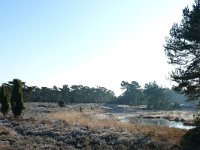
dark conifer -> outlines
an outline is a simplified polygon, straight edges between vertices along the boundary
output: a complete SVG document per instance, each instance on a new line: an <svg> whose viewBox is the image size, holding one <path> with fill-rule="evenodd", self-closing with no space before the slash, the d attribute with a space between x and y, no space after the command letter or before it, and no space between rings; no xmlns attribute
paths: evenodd
<svg viewBox="0 0 200 150"><path fill-rule="evenodd" d="M17 79L14 79L13 82L13 87L11 99L11 106L14 117L17 118L21 115L24 108L23 98L22 85L21 80Z"/></svg>
<svg viewBox="0 0 200 150"><path fill-rule="evenodd" d="M187 7L183 10L183 19L182 19L180 24L177 24L177 23L173 25L170 31L170 36L166 38L165 51L169 59L169 63L174 65L176 67L174 71L173 71L171 75L171 79L177 83L177 85L174 89L183 93L190 97L192 99L196 99L200 97L200 0L195 0L195 2L191 10Z"/></svg>
<svg viewBox="0 0 200 150"><path fill-rule="evenodd" d="M4 85L2 85L0 91L0 97L1 107L1 111L5 117L6 115L9 111L10 106L9 105L9 98L10 98L7 87Z"/></svg>

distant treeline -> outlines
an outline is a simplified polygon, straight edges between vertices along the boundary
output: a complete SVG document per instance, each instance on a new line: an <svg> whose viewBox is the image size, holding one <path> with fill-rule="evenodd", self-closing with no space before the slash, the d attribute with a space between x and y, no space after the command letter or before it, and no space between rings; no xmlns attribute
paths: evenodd
<svg viewBox="0 0 200 150"><path fill-rule="evenodd" d="M32 91L29 100L33 102L56 102L62 100L66 103L105 103L113 100L116 98L113 91L107 89L103 87L93 87L91 88L87 86L79 85L74 85L70 87L67 85L63 85L62 89L55 86L53 88L41 87L43 88L34 87Z"/></svg>
<svg viewBox="0 0 200 150"><path fill-rule="evenodd" d="M131 82L131 83L123 81L122 80L121 87L124 91L115 101L114 99L113 103L121 104L136 105L134 106L141 105L146 105L147 107L147 109L165 109L163 110L170 109L177 109L181 106L178 104L185 102L187 98L182 95L177 93L173 90L168 88L164 88L160 86L154 81L155 82L150 82L146 84L145 85L142 89L138 82L134 81Z"/></svg>
<svg viewBox="0 0 200 150"><path fill-rule="evenodd" d="M73 85L69 87L68 85L63 85L61 89L53 85L53 88L43 87L40 88L35 86L26 86L25 82L22 82L24 101L35 102L55 102L62 101L67 104L68 103L112 103L116 104L139 105L146 105L148 109L165 109L178 108L180 103L184 102L187 99L182 95L178 94L172 90L167 88L160 87L156 82L150 82L146 84L142 89L138 82L134 81L130 82L121 81L121 88L123 92L119 97L115 96L114 92L103 87L91 87L80 85ZM12 90L12 84L8 82L7 86L10 91Z"/></svg>

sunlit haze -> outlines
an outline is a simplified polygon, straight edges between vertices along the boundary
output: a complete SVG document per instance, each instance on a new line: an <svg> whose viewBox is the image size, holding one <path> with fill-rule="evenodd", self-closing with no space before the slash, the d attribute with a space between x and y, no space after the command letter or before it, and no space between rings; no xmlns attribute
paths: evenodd
<svg viewBox="0 0 200 150"><path fill-rule="evenodd" d="M173 67L167 64L167 59L164 52L165 37L169 36L169 31L175 22L180 23L182 16L182 9L188 5L190 7L194 1L190 0L140 0L138 1L132 0L38 0L5 0L0 2L0 67L1 71L0 76L0 84L9 81L14 78L18 78L24 81L30 86L34 85L39 87L43 86L52 87L55 85L59 87L65 84L72 85L78 84L89 86L102 86L114 91L118 96L121 92L120 85L121 81L136 81L141 85L155 80L160 85L164 87L171 87L172 83L168 80L170 71Z"/></svg>

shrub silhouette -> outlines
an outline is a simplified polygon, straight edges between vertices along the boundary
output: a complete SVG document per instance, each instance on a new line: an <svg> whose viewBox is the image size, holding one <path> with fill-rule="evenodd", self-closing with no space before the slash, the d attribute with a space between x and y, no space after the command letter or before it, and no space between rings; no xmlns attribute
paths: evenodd
<svg viewBox="0 0 200 150"><path fill-rule="evenodd" d="M181 143L183 150L200 150L200 114L198 113L194 115L194 122L196 126L196 128L189 130L187 132L182 138Z"/></svg>
<svg viewBox="0 0 200 150"><path fill-rule="evenodd" d="M194 122L197 127L200 127L200 113L198 113L193 116L194 118Z"/></svg>
<svg viewBox="0 0 200 150"><path fill-rule="evenodd" d="M1 107L1 111L3 114L5 118L6 115L9 111L10 106L9 103L9 98L10 98L7 87L4 85L2 85L0 91L0 97Z"/></svg>
<svg viewBox="0 0 200 150"><path fill-rule="evenodd" d="M188 132L182 137L181 144L182 150L200 150L200 127L196 127L196 128L188 130Z"/></svg>
<svg viewBox="0 0 200 150"><path fill-rule="evenodd" d="M59 100L58 103L59 106L61 107L65 107L65 104L63 100Z"/></svg>
<svg viewBox="0 0 200 150"><path fill-rule="evenodd" d="M22 85L21 80L17 79L14 79L13 82L13 87L11 99L11 104L12 112L15 118L18 118L22 113L23 108L24 110L23 98Z"/></svg>

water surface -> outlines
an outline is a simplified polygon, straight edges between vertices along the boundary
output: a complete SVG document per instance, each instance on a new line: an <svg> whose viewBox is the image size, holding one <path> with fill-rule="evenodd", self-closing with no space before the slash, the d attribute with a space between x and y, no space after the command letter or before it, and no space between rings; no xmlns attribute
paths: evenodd
<svg viewBox="0 0 200 150"><path fill-rule="evenodd" d="M194 128L194 126L187 126L182 123L184 122L170 121L168 120L163 118L159 118L149 119L140 117L140 118L134 116L130 117L132 116L127 116L126 118L125 114L123 117L119 117L119 120L123 122L138 123L138 124L147 125L153 125L166 126L175 128L186 129L188 130Z"/></svg>

